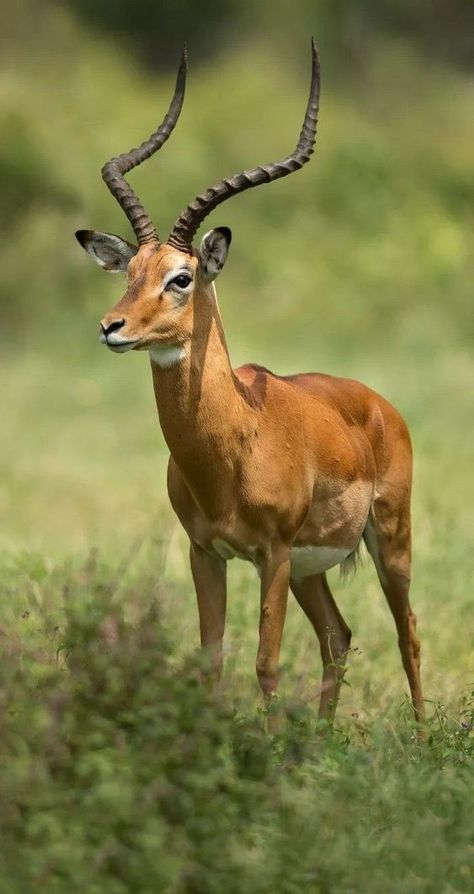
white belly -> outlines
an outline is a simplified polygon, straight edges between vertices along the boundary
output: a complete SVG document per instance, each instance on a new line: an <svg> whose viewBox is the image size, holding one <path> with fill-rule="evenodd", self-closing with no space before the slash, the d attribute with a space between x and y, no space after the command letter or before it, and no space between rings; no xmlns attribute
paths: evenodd
<svg viewBox="0 0 474 894"><path fill-rule="evenodd" d="M335 548L323 546L304 546L302 547L292 547L291 552L291 576L296 579L324 572L344 561L353 550L352 548ZM215 539L212 544L217 553L223 558L227 560L237 557L251 561L257 564L255 547L250 546L243 552L237 552L234 548L224 541Z"/></svg>
<svg viewBox="0 0 474 894"><path fill-rule="evenodd" d="M347 557L352 552L352 548L337 548L322 546L305 546L301 547L293 547L291 551L291 576L297 579L324 572L344 561Z"/></svg>

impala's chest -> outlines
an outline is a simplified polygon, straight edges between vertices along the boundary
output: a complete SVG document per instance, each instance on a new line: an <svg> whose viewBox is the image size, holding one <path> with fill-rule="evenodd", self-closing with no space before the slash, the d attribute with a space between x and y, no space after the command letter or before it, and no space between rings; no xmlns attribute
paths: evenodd
<svg viewBox="0 0 474 894"><path fill-rule="evenodd" d="M344 561L352 551L352 547L311 546L296 546L291 549L291 576L297 579L325 572ZM236 547L224 540L215 538L212 542L212 548L222 559L227 560L238 558L252 562L258 569L259 565L259 557L257 547L249 545Z"/></svg>

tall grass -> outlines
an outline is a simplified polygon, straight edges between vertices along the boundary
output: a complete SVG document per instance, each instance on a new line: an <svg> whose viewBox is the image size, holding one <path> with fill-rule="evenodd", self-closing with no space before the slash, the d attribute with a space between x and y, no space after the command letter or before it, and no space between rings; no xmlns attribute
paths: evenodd
<svg viewBox="0 0 474 894"><path fill-rule="evenodd" d="M429 739L422 747L417 741L408 704L399 704L370 723L355 713L328 737L317 727L311 707L295 697L285 699L287 722L272 739L264 731L264 718L249 710L248 699L229 677L219 693L208 693L199 683L199 662L194 653L176 654L175 634L163 621L164 596L150 574L133 568L105 566L93 556L81 567L62 566L49 575L40 561L19 564L8 585L15 622L10 626L1 672L2 735L0 749L2 766L7 769L0 788L1 890L23 892L42 887L49 892L197 892L297 892L471 891L472 887L472 815L469 792L472 781L474 697L468 694L454 716L439 701L430 706Z"/></svg>

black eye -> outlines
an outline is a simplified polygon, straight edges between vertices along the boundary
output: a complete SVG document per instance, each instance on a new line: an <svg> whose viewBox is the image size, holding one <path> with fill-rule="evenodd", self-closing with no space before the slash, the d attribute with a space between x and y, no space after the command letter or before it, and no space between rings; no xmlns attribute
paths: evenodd
<svg viewBox="0 0 474 894"><path fill-rule="evenodd" d="M175 285L179 288L183 289L187 287L191 283L192 279L188 274L180 274L171 281L170 285Z"/></svg>

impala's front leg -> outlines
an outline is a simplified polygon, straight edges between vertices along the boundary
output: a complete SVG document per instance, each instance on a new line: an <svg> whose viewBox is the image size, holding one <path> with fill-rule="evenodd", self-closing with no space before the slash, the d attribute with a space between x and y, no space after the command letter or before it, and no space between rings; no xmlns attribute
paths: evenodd
<svg viewBox="0 0 474 894"><path fill-rule="evenodd" d="M196 544L191 543L190 556L192 573L197 597L200 623L201 646L207 650L209 661L209 669L205 671L205 677L217 682L221 677L223 666L223 640L225 624L226 606L226 562L219 557L208 553Z"/></svg>
<svg viewBox="0 0 474 894"><path fill-rule="evenodd" d="M256 666L257 674L267 707L277 693L278 683L278 673L280 649L287 607L290 572L290 551L288 547L279 546L266 557L261 567L261 604L259 634L259 643Z"/></svg>

